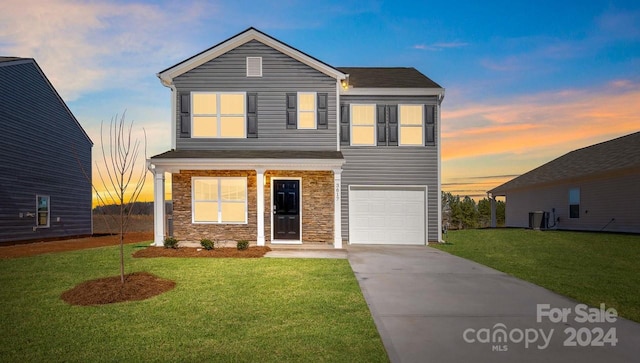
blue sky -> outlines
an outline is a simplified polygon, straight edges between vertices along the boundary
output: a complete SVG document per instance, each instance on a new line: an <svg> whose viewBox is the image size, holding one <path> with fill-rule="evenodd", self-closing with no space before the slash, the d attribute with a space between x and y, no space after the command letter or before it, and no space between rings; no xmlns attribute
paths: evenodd
<svg viewBox="0 0 640 363"><path fill-rule="evenodd" d="M572 150L640 130L640 1L541 1L525 3L514 1L475 2L409 1L203 1L3 1L0 7L0 55L34 57L97 145L100 123L127 109L127 116L148 132L148 156L169 150L170 91L161 85L155 74L251 26L334 66L413 66L447 89L442 114L443 188L457 194L478 196L506 180ZM95 146L94 159L100 159Z"/></svg>

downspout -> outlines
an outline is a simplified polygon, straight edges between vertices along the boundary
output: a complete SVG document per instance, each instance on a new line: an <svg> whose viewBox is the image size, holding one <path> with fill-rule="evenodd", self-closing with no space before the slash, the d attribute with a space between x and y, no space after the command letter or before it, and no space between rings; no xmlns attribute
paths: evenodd
<svg viewBox="0 0 640 363"><path fill-rule="evenodd" d="M444 88L438 96L437 115L437 150L437 189L438 223L437 221L438 229L438 233L437 238L438 242L444 242L442 236L442 201L441 178L441 135L441 105L443 101L444 97Z"/></svg>
<svg viewBox="0 0 640 363"><path fill-rule="evenodd" d="M340 119L341 115L340 114L341 110L340 101L340 95L341 81L340 79L336 79L336 133L337 151L341 151L340 140Z"/></svg>
<svg viewBox="0 0 640 363"><path fill-rule="evenodd" d="M171 141L171 149L174 150L176 149L176 142L177 118L176 113L177 107L176 102L177 104L177 91L175 86L172 81L162 78L160 74L156 74L160 80L162 85L166 87L170 88L171 92Z"/></svg>

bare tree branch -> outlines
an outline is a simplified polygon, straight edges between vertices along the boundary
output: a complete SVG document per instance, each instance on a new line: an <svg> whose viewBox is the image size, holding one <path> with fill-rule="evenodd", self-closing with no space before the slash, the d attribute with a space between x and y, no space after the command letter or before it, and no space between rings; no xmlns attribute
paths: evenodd
<svg viewBox="0 0 640 363"><path fill-rule="evenodd" d="M144 129L144 145L138 139L132 139L134 122L127 123L124 111L119 119L117 114L110 121L108 133L108 144L105 140L103 123L101 123L100 136L102 161L95 163L99 181L105 190L101 193L92 181L92 187L100 204L104 206L111 204L119 205L119 215L117 221L120 239L120 268L121 282L124 283L124 235L127 230L134 205L144 188L147 170L146 165L146 148L147 144L146 133ZM143 151L145 159L141 168L138 162L141 147ZM83 170L86 178L89 179L88 174Z"/></svg>

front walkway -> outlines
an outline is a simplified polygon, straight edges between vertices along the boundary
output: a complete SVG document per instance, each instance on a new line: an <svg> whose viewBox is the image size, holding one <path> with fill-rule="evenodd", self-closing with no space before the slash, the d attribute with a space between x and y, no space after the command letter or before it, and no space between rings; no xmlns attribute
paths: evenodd
<svg viewBox="0 0 640 363"><path fill-rule="evenodd" d="M428 247L366 246L348 246L349 261L360 285L386 349L392 362L636 362L640 354L640 324L619 318L613 323L580 323L575 320L582 308L574 301L532 284L468 260ZM552 322L548 316L541 316L541 321L537 322L537 304L549 304L545 312L560 312L559 308L571 309L566 322ZM615 332L617 344L612 347L601 333ZM604 346L588 346L598 344L597 336L604 339ZM577 346L564 346L565 342L575 342ZM572 339L572 330L578 333Z"/></svg>

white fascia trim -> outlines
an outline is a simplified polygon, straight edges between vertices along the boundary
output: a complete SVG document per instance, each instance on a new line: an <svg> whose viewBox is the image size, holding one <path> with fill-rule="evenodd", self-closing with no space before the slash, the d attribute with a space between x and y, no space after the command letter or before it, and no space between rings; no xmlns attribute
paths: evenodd
<svg viewBox="0 0 640 363"><path fill-rule="evenodd" d="M154 167L171 173L183 170L253 170L257 169L272 170L301 170L324 171L331 171L341 169L346 160L342 159L333 159L329 160L319 159L218 159L170 159L164 160L161 159L157 160L149 160Z"/></svg>
<svg viewBox="0 0 640 363"><path fill-rule="evenodd" d="M387 96L391 95L396 96L444 96L445 89L441 88L350 88L347 90L340 88L340 95L383 95Z"/></svg>
<svg viewBox="0 0 640 363"><path fill-rule="evenodd" d="M341 80L347 78L345 74L314 59L280 42L267 37L253 29L251 29L199 55L161 73L156 74L163 83L172 83L174 78L209 61L218 57L252 40L256 40L281 52L335 79Z"/></svg>

